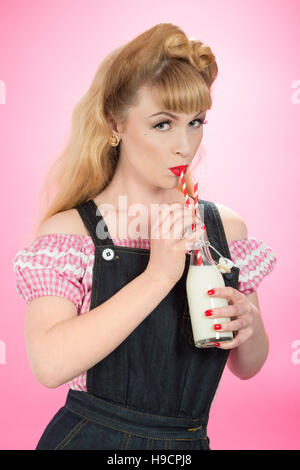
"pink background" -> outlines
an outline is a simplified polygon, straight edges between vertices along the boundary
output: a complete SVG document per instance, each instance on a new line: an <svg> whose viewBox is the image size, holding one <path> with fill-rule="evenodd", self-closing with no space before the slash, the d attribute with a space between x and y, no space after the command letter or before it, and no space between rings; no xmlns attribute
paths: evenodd
<svg viewBox="0 0 300 470"><path fill-rule="evenodd" d="M212 0L208 1L140 0L99 1L93 0L0 0L0 7L0 96L2 229L0 234L2 243L1 284L2 311L0 324L0 449L34 449L46 425L65 400L67 385L52 390L45 388L34 379L26 355L24 336L26 305L16 292L12 261L17 251L29 244L43 177L51 162L57 157L68 135L72 109L89 86L100 61L114 48L128 41L159 22L171 22L179 25L189 37L195 37L210 45L217 58L219 73L213 92L213 107L208 113L201 149L203 160L197 172L202 197L225 204L243 216L247 223L249 234L265 241L276 252L277 262L274 272L264 279L258 290L260 306L270 340L270 355L261 372L250 380L242 381L225 370L216 401L212 407L208 431L212 449L299 449L300 395L299 265L299 211L295 201L299 186L300 55L299 32L300 1L296 0Z"/></svg>

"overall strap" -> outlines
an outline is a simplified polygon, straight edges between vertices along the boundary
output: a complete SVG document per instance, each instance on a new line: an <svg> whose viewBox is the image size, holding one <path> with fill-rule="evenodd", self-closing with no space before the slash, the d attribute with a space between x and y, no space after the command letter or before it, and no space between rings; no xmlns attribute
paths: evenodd
<svg viewBox="0 0 300 470"><path fill-rule="evenodd" d="M93 240L95 247L106 245L112 245L113 242L101 213L92 198L86 202L78 205L74 207L79 213L89 233Z"/></svg>
<svg viewBox="0 0 300 470"><path fill-rule="evenodd" d="M198 206L201 219L205 223L208 238L211 244L225 257L232 260L221 217L216 204L211 201L199 200ZM223 275L224 281L226 286L231 286L238 290L239 268L235 266L233 266L230 273L224 273ZM218 263L219 255L214 250L210 250L213 259Z"/></svg>
<svg viewBox="0 0 300 470"><path fill-rule="evenodd" d="M206 226L207 231L209 240L213 243L217 243L220 245L222 255L230 259L231 259L230 253L224 229L222 221L216 204L211 201L201 200L198 203L199 208L200 216Z"/></svg>

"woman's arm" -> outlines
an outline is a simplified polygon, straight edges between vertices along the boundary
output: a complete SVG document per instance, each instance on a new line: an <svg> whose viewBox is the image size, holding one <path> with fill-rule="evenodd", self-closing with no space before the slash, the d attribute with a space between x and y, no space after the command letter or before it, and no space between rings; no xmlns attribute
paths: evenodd
<svg viewBox="0 0 300 470"><path fill-rule="evenodd" d="M231 350L227 364L228 368L233 374L241 379L248 379L257 374L262 367L267 358L269 350L269 342L264 326L259 306L257 294L254 292L245 296L253 306L253 310L255 317L255 321L252 327L253 329L255 323L255 328L251 336L237 347Z"/></svg>
<svg viewBox="0 0 300 470"><path fill-rule="evenodd" d="M121 344L142 321L150 314L169 292L174 285L169 282L154 280L146 270L130 282L109 299L97 307L81 315L77 315L75 306L68 299L52 296L46 296L35 298L29 303L25 331L27 351L32 370L37 380L43 385L49 388L55 388L71 380L103 359Z"/></svg>
<svg viewBox="0 0 300 470"><path fill-rule="evenodd" d="M227 365L230 371L235 375L241 379L249 379L259 372L267 358L269 347L269 341L264 326L256 292L247 295L237 292L232 292L230 288L225 288L224 298L228 293L229 311L235 309L240 314L239 323L234 324L239 326L239 333L230 347L231 342L226 345L221 343L220 347L223 349L231 349ZM240 215L222 204L216 204L222 220L225 233L228 243L235 240L242 240L248 238L248 232L246 224ZM229 322L223 326L223 330L231 326ZM237 294L231 296L230 293ZM217 297L217 289L215 294ZM219 312L221 315L221 308Z"/></svg>

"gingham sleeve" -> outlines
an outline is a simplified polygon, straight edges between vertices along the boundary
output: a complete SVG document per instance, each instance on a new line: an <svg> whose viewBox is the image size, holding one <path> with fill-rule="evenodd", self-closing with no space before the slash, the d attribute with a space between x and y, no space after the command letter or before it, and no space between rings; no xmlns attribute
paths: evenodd
<svg viewBox="0 0 300 470"><path fill-rule="evenodd" d="M84 294L84 286L82 282L88 263L89 255L85 248L87 237L83 235L67 234L55 234L41 235L30 245L17 253L13 261L14 270L16 274L16 289L18 294L28 303L34 298L42 296L55 296L64 297L70 300L76 306L78 314L82 305Z"/></svg>
<svg viewBox="0 0 300 470"><path fill-rule="evenodd" d="M236 240L229 243L228 244L232 260L236 266L240 268L239 279L239 291L247 295L257 290L258 287L264 277L271 273L275 266L276 260L277 262L276 256L273 250L261 240L254 237L248 237L247 239L241 240Z"/></svg>

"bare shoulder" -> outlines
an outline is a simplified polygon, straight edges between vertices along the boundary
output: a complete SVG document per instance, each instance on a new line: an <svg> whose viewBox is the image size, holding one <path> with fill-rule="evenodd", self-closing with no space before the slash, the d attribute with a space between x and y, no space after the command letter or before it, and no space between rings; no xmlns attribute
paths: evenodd
<svg viewBox="0 0 300 470"><path fill-rule="evenodd" d="M248 235L247 226L245 221L242 216L232 209L224 205L219 203L215 203L219 211L220 216L223 224L226 237L228 243L235 240L241 240L246 239Z"/></svg>
<svg viewBox="0 0 300 470"><path fill-rule="evenodd" d="M36 233L36 238L37 238L43 235L55 233L73 234L82 235L90 235L86 228L77 210L75 209L69 209L55 214L44 221L39 227Z"/></svg>

